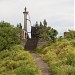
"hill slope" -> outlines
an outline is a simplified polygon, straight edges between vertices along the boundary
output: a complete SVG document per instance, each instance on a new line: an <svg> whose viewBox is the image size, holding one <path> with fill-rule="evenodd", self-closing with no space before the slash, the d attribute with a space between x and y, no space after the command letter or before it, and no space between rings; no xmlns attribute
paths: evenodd
<svg viewBox="0 0 75 75"><path fill-rule="evenodd" d="M12 50L5 50L0 52L0 75L40 75L40 71L38 69L38 67L37 67L35 62L33 58L29 53L29 52L22 50L23 49L19 46L15 46L10 49Z"/></svg>
<svg viewBox="0 0 75 75"><path fill-rule="evenodd" d="M42 47L43 48L39 48L38 47L37 52L39 52L42 57L47 63L49 65L51 72L52 70L53 75L75 75L75 44L74 40L72 41L64 40L60 40L62 41L58 41L50 45Z"/></svg>

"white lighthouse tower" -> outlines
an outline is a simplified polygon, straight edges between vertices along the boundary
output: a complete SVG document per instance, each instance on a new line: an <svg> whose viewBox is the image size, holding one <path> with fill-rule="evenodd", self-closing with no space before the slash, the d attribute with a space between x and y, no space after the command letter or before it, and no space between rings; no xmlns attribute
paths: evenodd
<svg viewBox="0 0 75 75"><path fill-rule="evenodd" d="M25 9L23 13L24 15L24 29L27 33L27 18L28 12L26 6Z"/></svg>

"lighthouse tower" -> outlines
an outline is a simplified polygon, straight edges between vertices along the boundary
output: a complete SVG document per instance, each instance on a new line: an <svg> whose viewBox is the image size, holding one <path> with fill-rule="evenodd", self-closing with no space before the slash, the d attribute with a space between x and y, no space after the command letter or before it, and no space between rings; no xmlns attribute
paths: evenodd
<svg viewBox="0 0 75 75"><path fill-rule="evenodd" d="M27 33L27 18L28 12L26 6L25 9L23 13L24 15L24 29Z"/></svg>

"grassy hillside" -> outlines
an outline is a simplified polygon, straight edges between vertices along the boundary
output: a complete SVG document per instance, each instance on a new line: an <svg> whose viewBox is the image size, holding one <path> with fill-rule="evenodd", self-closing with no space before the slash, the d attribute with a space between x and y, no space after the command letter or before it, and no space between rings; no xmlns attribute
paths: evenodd
<svg viewBox="0 0 75 75"><path fill-rule="evenodd" d="M59 41L57 41L54 43L50 45L42 47L43 48L37 48L37 52L40 53L40 54L45 61L46 61L49 66L51 71L52 71L53 75L75 75L75 44L74 40L69 41L64 39L63 39Z"/></svg>
<svg viewBox="0 0 75 75"><path fill-rule="evenodd" d="M0 52L0 75L40 75L40 72L37 67L32 56L29 54L29 52L22 50L21 46L14 46L9 50L4 50Z"/></svg>

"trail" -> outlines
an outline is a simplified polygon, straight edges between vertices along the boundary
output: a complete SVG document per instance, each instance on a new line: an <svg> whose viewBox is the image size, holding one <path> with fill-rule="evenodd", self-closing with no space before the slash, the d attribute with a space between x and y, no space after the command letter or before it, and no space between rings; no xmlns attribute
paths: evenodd
<svg viewBox="0 0 75 75"><path fill-rule="evenodd" d="M52 75L49 70L49 68L47 64L42 60L40 56L34 53L31 53L31 54L35 60L35 61L37 65L41 71L42 75Z"/></svg>

